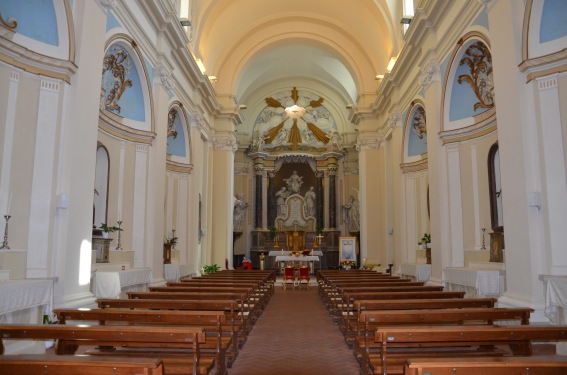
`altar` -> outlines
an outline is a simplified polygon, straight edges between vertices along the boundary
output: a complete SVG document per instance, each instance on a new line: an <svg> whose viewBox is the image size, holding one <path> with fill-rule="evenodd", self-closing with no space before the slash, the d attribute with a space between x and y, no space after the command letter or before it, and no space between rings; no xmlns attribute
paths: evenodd
<svg viewBox="0 0 567 375"><path fill-rule="evenodd" d="M466 298L477 298L490 297L499 298L505 291L505 271L493 269L477 269L458 267L448 267L443 269L443 283L447 288L448 291L466 291Z"/></svg>
<svg viewBox="0 0 567 375"><path fill-rule="evenodd" d="M404 263L402 263L400 267L400 272L401 276L405 277L409 276L414 280L420 282L425 282L429 280L431 276L431 265L429 264Z"/></svg>
<svg viewBox="0 0 567 375"><path fill-rule="evenodd" d="M125 293L131 291L146 291L148 285L151 281L151 270L148 268L142 268L140 269L132 269L121 271L98 271L94 272L92 283L93 293L97 298L118 298L125 297Z"/></svg>

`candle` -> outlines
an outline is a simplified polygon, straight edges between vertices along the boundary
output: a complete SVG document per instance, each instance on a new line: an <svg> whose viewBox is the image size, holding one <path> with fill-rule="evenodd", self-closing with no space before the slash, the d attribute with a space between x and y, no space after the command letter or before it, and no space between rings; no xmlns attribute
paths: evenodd
<svg viewBox="0 0 567 375"><path fill-rule="evenodd" d="M13 193L11 193L9 198L6 211L6 215L9 215L10 209L12 198Z"/></svg>
<svg viewBox="0 0 567 375"><path fill-rule="evenodd" d="M485 228L485 221L483 220L482 224L482 228Z"/></svg>

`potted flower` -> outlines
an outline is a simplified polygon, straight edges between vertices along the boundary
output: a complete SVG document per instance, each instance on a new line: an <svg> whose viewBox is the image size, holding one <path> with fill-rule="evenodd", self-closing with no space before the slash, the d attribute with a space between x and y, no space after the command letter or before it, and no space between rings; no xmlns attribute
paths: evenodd
<svg viewBox="0 0 567 375"><path fill-rule="evenodd" d="M218 264L214 264L212 265L206 265L202 267L201 272L204 274L208 274L217 272L220 270L220 266L216 265Z"/></svg>
<svg viewBox="0 0 567 375"><path fill-rule="evenodd" d="M105 223L101 223L101 226L99 227L102 231L102 236L105 238L109 238L109 233L117 231L122 231L122 229L118 227L114 226L109 226Z"/></svg>
<svg viewBox="0 0 567 375"><path fill-rule="evenodd" d="M348 260L344 259L340 261L340 265L342 269L349 270L352 268L356 268L356 262L353 260Z"/></svg>
<svg viewBox="0 0 567 375"><path fill-rule="evenodd" d="M418 243L420 251L426 248L430 248L431 247L430 242L431 244L431 237L429 233L424 233L423 237L421 239Z"/></svg>
<svg viewBox="0 0 567 375"><path fill-rule="evenodd" d="M170 237L164 237L163 246L163 252L164 264L170 264L171 262L171 251L175 246L177 243L178 238L174 236Z"/></svg>

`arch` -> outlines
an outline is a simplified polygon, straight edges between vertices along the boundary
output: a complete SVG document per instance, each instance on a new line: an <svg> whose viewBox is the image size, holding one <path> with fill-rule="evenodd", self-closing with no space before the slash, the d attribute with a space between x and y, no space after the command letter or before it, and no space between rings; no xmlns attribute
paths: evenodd
<svg viewBox="0 0 567 375"><path fill-rule="evenodd" d="M490 46L488 39L483 33L476 31L471 31L459 39L449 60L449 67L446 72L445 83L442 94L441 125L441 134L453 131L460 132L464 129L476 124L482 124L482 129L468 128L472 132L486 134L485 126L494 125L491 121L485 121L494 115L495 102L494 101ZM478 60L472 59L470 54L474 54L478 51L480 56ZM456 105L462 106L459 109L455 108ZM469 77L463 80L463 76ZM457 87L459 93L455 92Z"/></svg>
<svg viewBox="0 0 567 375"><path fill-rule="evenodd" d="M120 138L134 142L150 144L155 135L155 127L153 115L153 99L151 93L151 80L141 52L133 39L125 34L118 33L112 36L106 43L103 73L101 77L101 90L100 117L103 130ZM122 96L116 99L118 93Z"/></svg>

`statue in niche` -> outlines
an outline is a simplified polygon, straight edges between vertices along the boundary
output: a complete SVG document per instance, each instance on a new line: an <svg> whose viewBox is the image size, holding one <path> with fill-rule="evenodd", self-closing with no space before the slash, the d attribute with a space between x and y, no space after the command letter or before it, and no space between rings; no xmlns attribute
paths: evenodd
<svg viewBox="0 0 567 375"><path fill-rule="evenodd" d="M296 171L293 171L292 175L288 178L284 180L286 182L288 190L289 190L290 194L299 194L301 185L303 184L303 177L299 176Z"/></svg>
<svg viewBox="0 0 567 375"><path fill-rule="evenodd" d="M243 200L244 196L241 194L236 194L235 196L233 212L233 232L242 232L242 227L245 211L249 204Z"/></svg>
<svg viewBox="0 0 567 375"><path fill-rule="evenodd" d="M413 124L413 129L419 139L423 139L425 134L427 134L426 123L425 111L422 107L418 107L414 115Z"/></svg>
<svg viewBox="0 0 567 375"><path fill-rule="evenodd" d="M259 131L254 143L253 148L258 151L263 151L268 135L266 134L261 134Z"/></svg>
<svg viewBox="0 0 567 375"><path fill-rule="evenodd" d="M351 232L360 232L360 210L359 201L351 195L350 197L349 204L342 205L342 207L346 212L346 225L350 233Z"/></svg>
<svg viewBox="0 0 567 375"><path fill-rule="evenodd" d="M315 217L316 210L315 209L316 195L314 191L314 187L312 186L307 193L306 192L304 197L305 203L305 215L308 217Z"/></svg>
<svg viewBox="0 0 567 375"><path fill-rule="evenodd" d="M277 216L281 216L285 217L287 214L287 208L285 204L285 201L289 194L289 193L284 186L275 194L276 196L277 212Z"/></svg>
<svg viewBox="0 0 567 375"><path fill-rule="evenodd" d="M341 150L343 147L340 135L337 131L333 130L330 135L328 146L332 151L332 149Z"/></svg>

